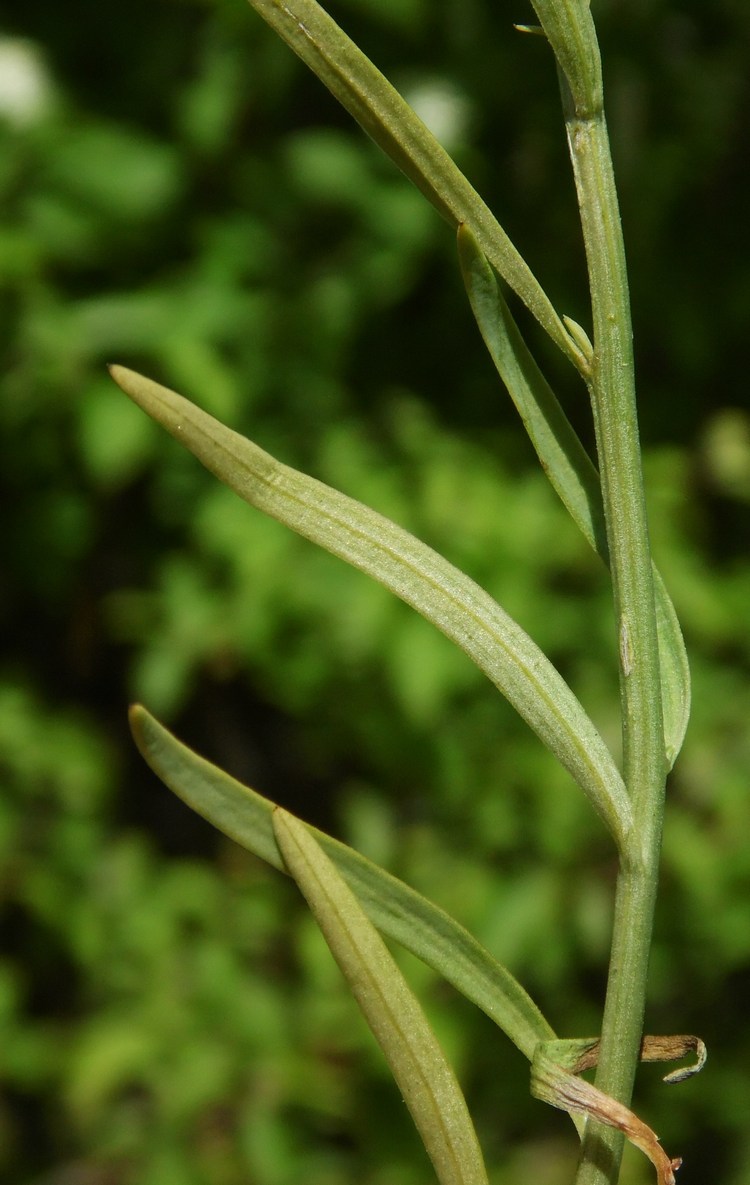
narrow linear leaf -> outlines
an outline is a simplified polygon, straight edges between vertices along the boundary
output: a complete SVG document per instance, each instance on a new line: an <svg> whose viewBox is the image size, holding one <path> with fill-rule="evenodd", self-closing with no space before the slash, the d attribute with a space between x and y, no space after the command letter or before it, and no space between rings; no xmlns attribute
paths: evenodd
<svg viewBox="0 0 750 1185"><path fill-rule="evenodd" d="M487 1185L487 1176L479 1144L461 1089L424 1013L384 943L345 881L305 825L277 807L271 815L275 837L287 869L303 894L367 1022L383 1052L442 1185Z"/></svg>
<svg viewBox="0 0 750 1185"><path fill-rule="evenodd" d="M458 229L457 240L460 266L470 304L482 336L493 362L517 409L533 446L552 485L573 519L592 547L607 561L607 543L599 477L597 470L527 346L508 307L494 273L470 225L465 223Z"/></svg>
<svg viewBox="0 0 750 1185"><path fill-rule="evenodd" d="M462 225L457 236L460 265L473 313L492 360L520 415L533 446L552 485L581 532L603 561L608 564L608 548L599 474L527 346L511 314L495 276L470 226ZM655 595L662 680L662 698L666 755L671 769L682 745L690 713L690 674L684 642L674 607L658 572L654 570Z"/></svg>
<svg viewBox="0 0 750 1185"><path fill-rule="evenodd" d="M481 587L434 551L383 516L318 481L284 465L177 394L127 369L115 365L110 372L123 390L214 473L245 500L382 583L458 644L504 695L579 784L612 833L621 851L626 849L632 830L631 807L619 772L601 736L564 680L539 648Z"/></svg>
<svg viewBox="0 0 750 1185"><path fill-rule="evenodd" d="M588 372L588 364L577 343L572 339L536 278L480 196L429 130L403 98L315 0L249 0L259 14L321 80L343 106L454 228L461 222L470 220L485 253L500 275L519 296L560 349L584 374Z"/></svg>
<svg viewBox="0 0 750 1185"><path fill-rule="evenodd" d="M538 1042L555 1039L555 1033L518 981L477 942L461 925L432 902L349 847L315 829L308 828L347 881L367 913L381 931L398 942L439 973L460 992L487 1014L530 1061ZM222 832L277 869L285 870L270 820L275 805L190 750L138 704L130 709L130 722L135 742L148 765L175 794Z"/></svg>
<svg viewBox="0 0 750 1185"><path fill-rule="evenodd" d="M653 573L656 620L661 672L661 688L665 743L665 752L669 770L673 767L684 741L691 713L691 678L688 657L677 613L658 570L654 566Z"/></svg>

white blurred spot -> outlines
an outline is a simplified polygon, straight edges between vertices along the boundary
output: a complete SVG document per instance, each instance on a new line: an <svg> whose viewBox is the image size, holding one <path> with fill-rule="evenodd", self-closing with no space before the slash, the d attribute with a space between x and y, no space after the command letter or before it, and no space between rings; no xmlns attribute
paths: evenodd
<svg viewBox="0 0 750 1185"><path fill-rule="evenodd" d="M465 94L453 83L444 79L423 79L406 88L403 93L407 101L440 143L449 150L458 145L465 139L471 114L469 101Z"/></svg>
<svg viewBox="0 0 750 1185"><path fill-rule="evenodd" d="M27 126L36 122L45 116L51 107L52 95L52 83L41 53L32 42L20 38L0 38L0 118L18 126Z"/></svg>

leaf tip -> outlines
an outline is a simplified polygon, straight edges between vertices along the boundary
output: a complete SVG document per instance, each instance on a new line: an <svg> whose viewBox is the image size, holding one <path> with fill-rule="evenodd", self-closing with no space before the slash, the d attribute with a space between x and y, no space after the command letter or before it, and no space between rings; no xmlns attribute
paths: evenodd
<svg viewBox="0 0 750 1185"><path fill-rule="evenodd" d="M128 722L133 739L141 754L145 756L146 741L145 736L145 729L149 714L145 708L140 703L133 703L128 709Z"/></svg>
<svg viewBox="0 0 750 1185"><path fill-rule="evenodd" d="M107 363L107 369L114 382L124 390L129 377L135 373L120 364L114 363Z"/></svg>
<svg viewBox="0 0 750 1185"><path fill-rule="evenodd" d="M546 35L543 28L538 25L513 23L513 28L520 33L545 37Z"/></svg>
<svg viewBox="0 0 750 1185"><path fill-rule="evenodd" d="M690 1038L691 1044L696 1056L696 1059L693 1065L675 1070L664 1076L663 1081L668 1084L676 1084L684 1081L698 1073L702 1070L706 1063L708 1054L706 1046L702 1039L696 1037Z"/></svg>
<svg viewBox="0 0 750 1185"><path fill-rule="evenodd" d="M271 814L271 820L274 836L285 865L289 870L289 859L292 846L298 838L301 831L305 830L304 825L300 820L278 805L274 804Z"/></svg>
<svg viewBox="0 0 750 1185"><path fill-rule="evenodd" d="M590 373L593 362L594 351L592 343L584 328L572 318L563 314L562 319L569 336L577 349L585 366L584 375Z"/></svg>
<svg viewBox="0 0 750 1185"><path fill-rule="evenodd" d="M119 364L108 364L107 369L112 379L125 394L134 402L146 410L144 403L144 391L150 382L153 388L157 385L132 370Z"/></svg>

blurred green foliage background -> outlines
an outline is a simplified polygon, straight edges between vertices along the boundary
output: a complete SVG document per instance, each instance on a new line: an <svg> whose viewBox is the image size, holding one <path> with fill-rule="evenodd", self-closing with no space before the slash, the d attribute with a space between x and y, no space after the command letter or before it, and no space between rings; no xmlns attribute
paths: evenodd
<svg viewBox="0 0 750 1185"><path fill-rule="evenodd" d="M461 290L451 233L241 0L139 0L124 6L37 0L4 11L0 56L0 427L3 563L0 591L0 896L0 1176L21 1185L418 1185L431 1173L381 1060L291 885L188 813L143 767L126 733L126 703L140 698L192 745L267 795L353 843L456 914L530 989L562 1036L596 1033L605 979L614 869L611 846L580 794L467 660L388 594L235 500L123 399L104 366L118 360L176 387L277 455L389 513L482 581L556 660L611 743L617 745L617 690L606 580L547 487L484 353ZM750 693L750 429L745 368L750 312L750 240L747 205L750 9L744 1L596 0L631 269L642 419L655 552L683 622L694 672L694 719L672 780L647 1029L700 1033L711 1060L700 1078L666 1089L653 1067L640 1074L636 1106L684 1164L679 1181L750 1182ZM552 64L542 42L512 31L532 14L520 0L340 0L331 11L435 126L563 310L587 323L585 280ZM403 960L465 1085L495 1185L569 1182L576 1150L570 1122L528 1098L528 1066L497 1030L412 959ZM538 342L552 381L587 439L588 411L572 371ZM626 1158L626 1185L650 1181L651 1170L637 1155Z"/></svg>

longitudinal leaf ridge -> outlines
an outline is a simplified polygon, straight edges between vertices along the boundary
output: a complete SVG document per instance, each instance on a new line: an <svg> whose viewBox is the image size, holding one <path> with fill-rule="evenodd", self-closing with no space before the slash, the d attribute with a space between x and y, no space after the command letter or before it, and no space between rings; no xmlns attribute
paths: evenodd
<svg viewBox="0 0 750 1185"><path fill-rule="evenodd" d="M553 1030L520 983L464 927L434 903L351 848L312 827L310 831L336 865L376 926L434 969L493 1020L530 1061L538 1042L556 1038ZM284 864L274 836L271 817L275 804L235 779L183 744L139 704L130 710L131 729L138 748L153 771L178 797L215 827L272 866L284 872Z"/></svg>
<svg viewBox="0 0 750 1185"><path fill-rule="evenodd" d="M283 464L176 393L118 365L110 371L123 390L215 474L245 500L382 583L454 641L495 684L582 788L622 849L628 845L633 827L630 806L618 769L601 736L561 675L522 628L473 580L404 529L359 502Z"/></svg>

